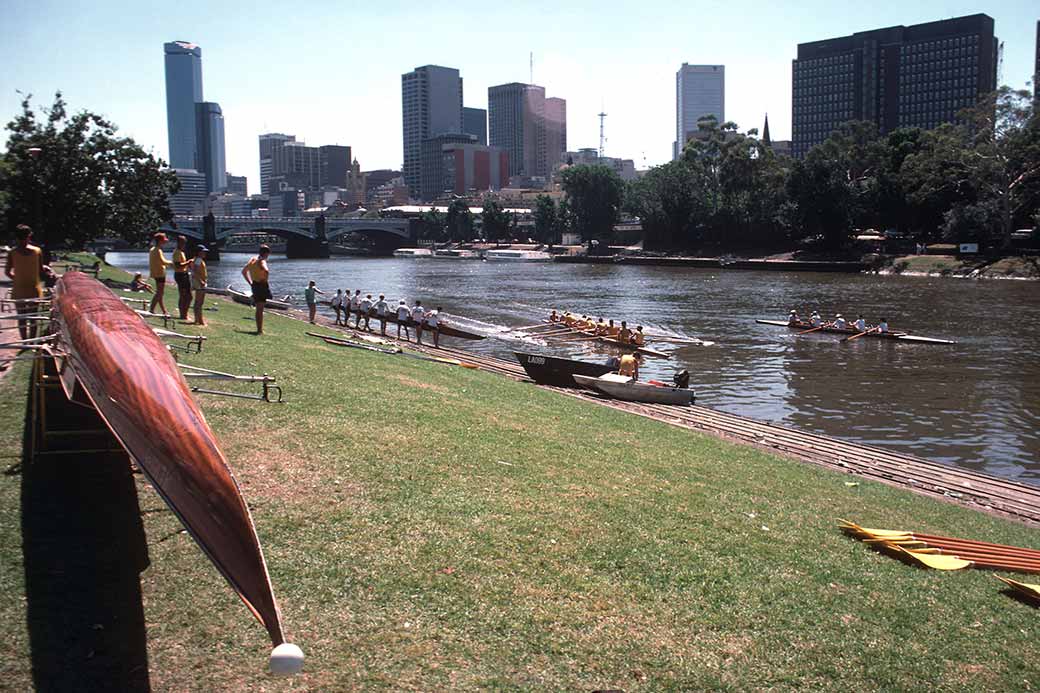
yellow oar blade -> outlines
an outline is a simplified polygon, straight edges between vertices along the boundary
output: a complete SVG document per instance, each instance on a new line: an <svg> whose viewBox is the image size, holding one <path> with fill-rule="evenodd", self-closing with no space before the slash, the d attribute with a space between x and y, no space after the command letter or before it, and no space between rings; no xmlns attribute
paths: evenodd
<svg viewBox="0 0 1040 693"><path fill-rule="evenodd" d="M927 554L919 552L907 550L893 544L891 548L914 561L922 566L938 570L951 571L964 569L971 566L973 562L949 555L943 555Z"/></svg>
<svg viewBox="0 0 1040 693"><path fill-rule="evenodd" d="M1027 583L1022 583L1015 580L997 575L995 577L1009 586L1014 590L1039 601L1040 599L1040 585Z"/></svg>

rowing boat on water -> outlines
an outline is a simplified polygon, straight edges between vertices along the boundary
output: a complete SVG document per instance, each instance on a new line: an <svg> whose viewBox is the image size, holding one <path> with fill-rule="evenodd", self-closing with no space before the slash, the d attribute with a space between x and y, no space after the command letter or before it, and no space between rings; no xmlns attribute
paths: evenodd
<svg viewBox="0 0 1040 693"><path fill-rule="evenodd" d="M252 296L234 289L229 285L225 291L234 301L246 305L253 306L254 304ZM270 299L265 302L265 307L281 310L288 310L292 308L292 304L285 301L281 301Z"/></svg>
<svg viewBox="0 0 1040 693"><path fill-rule="evenodd" d="M478 333L472 332L446 324L442 318L439 327L440 335L470 340L481 340L486 338L486 336ZM416 322L410 318L406 321L402 322L398 320L396 312L390 312L383 318L379 318L375 313L374 309L371 309L369 314L370 320L370 324L379 320L384 319L389 323L394 324L401 322L402 326L412 329L416 329ZM429 334L433 332L429 326L424 324L424 332ZM355 316L361 315L361 311L350 311L350 315Z"/></svg>
<svg viewBox="0 0 1040 693"><path fill-rule="evenodd" d="M613 371L613 367L607 365L521 352L513 352L526 372L536 383L560 387L580 387L573 376L578 375L590 376L594 378Z"/></svg>
<svg viewBox="0 0 1040 693"><path fill-rule="evenodd" d="M285 642L280 615L252 518L215 436L191 396L188 385L163 342L141 318L103 284L79 272L66 273L56 284L52 318L55 329L53 352L60 363L61 383L70 400L79 390L87 396L115 437L265 629L276 647Z"/></svg>
<svg viewBox="0 0 1040 693"><path fill-rule="evenodd" d="M553 338L568 335L574 335L584 342L596 342L614 347L624 351L628 351L655 358L671 358L671 354L656 350L644 345L640 346L629 343L622 343L618 339L602 336L597 336L587 331L575 329L560 323L554 323L559 326L558 330L547 333L543 332L533 335L540 338L548 337ZM547 325L552 323L546 320Z"/></svg>
<svg viewBox="0 0 1040 693"><path fill-rule="evenodd" d="M955 341L914 335L901 332L888 332L884 333L874 332L867 332L863 337L877 338L915 343L940 344L955 344ZM803 323L791 324L787 321L756 319L755 323L784 327L801 331L814 328L811 324ZM846 335L855 335L862 334L857 328L851 328L822 327L814 330L815 332L830 333Z"/></svg>

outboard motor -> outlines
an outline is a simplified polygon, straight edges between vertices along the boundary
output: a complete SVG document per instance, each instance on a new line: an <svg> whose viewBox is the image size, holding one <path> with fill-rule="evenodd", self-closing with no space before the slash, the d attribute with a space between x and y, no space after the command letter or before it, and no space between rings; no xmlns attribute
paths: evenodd
<svg viewBox="0 0 1040 693"><path fill-rule="evenodd" d="M673 376L673 381L677 388L688 389L690 378L688 371L684 369Z"/></svg>

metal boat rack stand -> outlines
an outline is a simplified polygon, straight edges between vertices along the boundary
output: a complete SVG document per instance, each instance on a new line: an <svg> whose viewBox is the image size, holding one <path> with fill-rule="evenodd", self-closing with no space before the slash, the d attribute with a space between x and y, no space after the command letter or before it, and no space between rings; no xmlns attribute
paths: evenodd
<svg viewBox="0 0 1040 693"><path fill-rule="evenodd" d="M262 394L256 395L206 389L195 386L189 387L192 392L217 395L275 403L284 403L282 389L275 384L276 378L267 374L259 375L236 375L202 368L186 364L179 364L184 371L183 375L189 379L200 379L250 383L260 383L262 387ZM273 394L277 399L272 399Z"/></svg>

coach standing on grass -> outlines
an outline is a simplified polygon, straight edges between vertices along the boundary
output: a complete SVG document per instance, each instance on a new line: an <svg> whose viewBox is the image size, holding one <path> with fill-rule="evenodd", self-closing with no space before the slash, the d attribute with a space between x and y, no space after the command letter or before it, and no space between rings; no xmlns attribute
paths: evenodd
<svg viewBox="0 0 1040 693"><path fill-rule="evenodd" d="M256 335L263 335L263 314L266 301L272 298L269 283L270 270L267 261L270 254L270 247L265 244L261 244L258 256L251 258L242 270L242 275L251 287L255 307Z"/></svg>
<svg viewBox="0 0 1040 693"><path fill-rule="evenodd" d="M161 231L153 234L153 245L149 252L149 267L150 277L155 283L155 293L150 304L149 311L154 314L157 303L161 309L163 315L168 315L164 302L164 297L166 278L166 267L172 263L166 259L163 253L162 246L167 240L167 236Z"/></svg>

